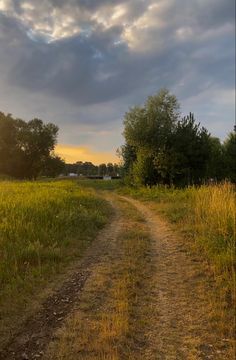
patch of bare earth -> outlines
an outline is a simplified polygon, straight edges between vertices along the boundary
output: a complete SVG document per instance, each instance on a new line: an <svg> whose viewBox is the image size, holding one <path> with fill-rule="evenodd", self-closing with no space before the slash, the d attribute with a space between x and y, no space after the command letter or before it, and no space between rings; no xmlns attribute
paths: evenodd
<svg viewBox="0 0 236 360"><path fill-rule="evenodd" d="M116 237L119 225L116 220L118 215L115 212L110 223L105 229L101 231L99 235L93 242L83 257L82 261L78 265L69 275L68 279L43 303L41 309L32 316L30 316L9 341L3 349L0 349L0 360L23 360L40 359L44 354L44 350L53 338L55 332L61 325L69 313L73 310L74 304L78 302L84 286L94 267L98 265L102 255L106 252L106 245L111 237Z"/></svg>
<svg viewBox="0 0 236 360"><path fill-rule="evenodd" d="M217 322L214 318L214 303L212 300L215 294L214 289L214 282L207 277L204 271L203 264L196 258L187 251L187 247L183 239L177 236L163 220L145 205L133 199L123 197L137 208L146 220L151 234L153 247L152 258L152 262L155 266L151 282L151 291L149 300L149 304L153 309L149 325L149 330L147 335L149 342L144 354L140 359L172 360L179 359L216 359L223 360L235 358L232 343L232 339L225 338L221 331L219 331Z"/></svg>
<svg viewBox="0 0 236 360"><path fill-rule="evenodd" d="M109 196L116 210L110 225L106 227L94 241L75 271L56 293L48 298L41 310L28 320L0 354L0 360L38 359L53 360L95 359L120 360L124 359L137 360L153 360L234 359L229 339L223 337L212 316L212 294L215 285L206 276L201 262L188 253L183 240L170 230L169 226L143 204L130 198Z"/></svg>

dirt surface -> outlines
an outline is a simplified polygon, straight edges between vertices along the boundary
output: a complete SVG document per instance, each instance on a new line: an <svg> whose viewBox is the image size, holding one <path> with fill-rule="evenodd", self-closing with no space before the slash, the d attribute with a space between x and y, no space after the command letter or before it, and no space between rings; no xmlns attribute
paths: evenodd
<svg viewBox="0 0 236 360"><path fill-rule="evenodd" d="M147 341L144 350L137 359L156 360L174 360L213 359L224 360L233 358L229 351L229 340L222 338L216 327L211 315L212 307L211 303L213 287L210 280L206 279L201 262L188 253L184 241L171 231L167 224L156 215L145 205L135 200L125 197L121 198L135 206L144 218L151 234L152 244L151 260L153 271L150 281L151 289L148 306L152 308L152 314L144 336ZM0 354L0 360L38 359L42 358L49 343L53 340L56 330L61 327L66 317L73 312L74 306L78 306L86 281L96 270L107 251L108 247L118 236L122 227L122 221L120 213L116 210L111 222L93 242L75 271L56 293L47 299L42 308L34 317L29 318L23 326ZM116 208L115 201L112 207Z"/></svg>
<svg viewBox="0 0 236 360"><path fill-rule="evenodd" d="M0 360L23 360L40 359L44 354L44 350L53 338L55 330L60 327L67 315L73 310L74 304L79 302L81 292L87 279L90 275L92 267L99 263L101 257L106 251L106 246L111 236L115 238L118 231L119 225L117 221L118 215L114 208L114 213L112 217L111 222L105 229L101 231L99 235L94 241L75 270L56 292L43 303L41 310L32 317L29 318L19 330L16 335L12 338L4 349L0 351Z"/></svg>
<svg viewBox="0 0 236 360"><path fill-rule="evenodd" d="M146 220L151 233L153 245L153 253L152 262L155 267L152 279L152 291L150 301L153 308L153 316L150 320L149 336L149 344L142 358L149 360L204 359L216 359L223 360L235 358L229 344L229 339L225 339L218 330L215 322L212 316L214 304L212 302L214 295L214 282L207 278L201 261L188 252L184 240L172 232L168 224L146 206L138 201L125 197L122 198L134 205L142 214Z"/></svg>

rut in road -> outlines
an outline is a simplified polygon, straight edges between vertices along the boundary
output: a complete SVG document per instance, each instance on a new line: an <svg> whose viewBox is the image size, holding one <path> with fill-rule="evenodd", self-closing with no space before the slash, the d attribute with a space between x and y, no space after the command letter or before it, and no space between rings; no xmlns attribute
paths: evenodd
<svg viewBox="0 0 236 360"><path fill-rule="evenodd" d="M90 247L86 252L81 261L72 273L59 289L43 303L41 310L28 319L8 343L2 351L0 348L0 360L28 360L42 358L45 349L52 339L57 328L59 328L68 314L73 310L74 304L79 302L81 292L94 267L101 261L101 257L106 253L107 242L111 242L117 235L120 226L118 213L109 199L108 200L112 205L114 213L111 220L111 223L104 228L93 242Z"/></svg>
<svg viewBox="0 0 236 360"><path fill-rule="evenodd" d="M68 359L151 360L187 360L208 359L225 360L232 357L227 340L220 337L211 316L213 291L210 280L206 278L201 262L188 253L183 240L170 230L167 224L163 221L145 205L130 198L111 195L107 197L115 210L111 224L106 227L94 241L75 271L56 293L45 302L40 312L28 320L0 355L1 360L37 359ZM137 318L129 320L133 323L131 328L137 335L132 347L124 348L125 341L124 336L120 343L114 343L117 350L112 357L102 355L103 351L97 355L94 349L88 352L88 345L92 346L91 339L99 339L99 332L101 327L94 327L95 321L99 321L99 306L105 306L109 299L105 296L112 293L102 287L111 286L114 281L118 281L123 271L122 266L130 266L130 258L121 259L124 255L120 249L122 242L122 235L129 231L138 229L140 221L151 235L150 249L145 253L152 272L139 274L139 281L137 285L141 290L135 298L135 309L131 308L132 304L127 304L129 314L138 313ZM136 210L142 216L142 220L131 220L127 214L122 213L120 204L121 200ZM73 339L69 337L71 322L76 315L80 326L80 320L86 322L80 330L73 329ZM80 350L69 356L69 346L76 348L75 344L80 338L84 341ZM63 352L59 354L58 350L61 345L60 332L64 327ZM102 268L104 281L96 283ZM87 308L84 318L76 313L83 313L85 304ZM133 240L133 246L140 240L138 235ZM80 303L83 296L90 304ZM128 251L128 255L132 257L132 244ZM47 350L52 345L52 352L48 355ZM86 331L89 336L85 339ZM143 317L145 324L141 322ZM111 336L108 331L107 337Z"/></svg>
<svg viewBox="0 0 236 360"><path fill-rule="evenodd" d="M157 215L141 202L127 197L122 197L127 201L136 207L143 215L147 222L152 237L153 251L153 255L152 262L155 263L155 272L152 279L152 291L150 302L153 309L153 316L150 320L149 337L149 346L143 356L143 359L152 360L212 359L224 360L229 359L234 357L232 348L229 347L229 339L224 339L218 331L213 320L211 315L212 309L212 305L211 301L214 297L214 286L206 276L201 261L188 253L186 245L183 240L171 231L169 226Z"/></svg>

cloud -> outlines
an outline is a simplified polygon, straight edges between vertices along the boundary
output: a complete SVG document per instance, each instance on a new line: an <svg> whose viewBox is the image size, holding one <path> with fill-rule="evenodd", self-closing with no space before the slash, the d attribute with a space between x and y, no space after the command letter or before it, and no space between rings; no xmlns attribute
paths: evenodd
<svg viewBox="0 0 236 360"><path fill-rule="evenodd" d="M226 130L232 127L232 116L234 104L224 102L225 97L216 94L230 94L234 86L234 75L235 71L234 58L234 11L235 5L233 0L197 0L193 2L186 0L98 0L46 0L42 1L30 0L0 0L0 106L4 106L6 111L15 112L17 116L29 116L37 115L47 121L53 121L59 124L64 135L61 141L75 143L77 138L80 143L84 141L96 143L97 147L113 149L121 138L116 132L121 130L121 120L125 111L134 104L143 102L147 96L152 94L162 87L169 87L183 103L183 108L203 114L200 108L205 109L204 118L205 126L210 125L214 131L214 122L218 134L224 136ZM91 129L98 133L108 128L112 130L107 139L92 134ZM220 125L220 120L216 114L215 123L211 114L217 112L217 108L220 115L224 108L226 120ZM200 96L207 93L208 100ZM90 130L82 132L86 125ZM201 98L202 103L195 100ZM210 105L204 106L207 101Z"/></svg>

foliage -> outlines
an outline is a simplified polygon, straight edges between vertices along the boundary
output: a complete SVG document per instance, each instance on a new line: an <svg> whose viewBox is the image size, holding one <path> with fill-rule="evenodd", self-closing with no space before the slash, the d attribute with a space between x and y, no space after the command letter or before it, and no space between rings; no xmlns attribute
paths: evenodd
<svg viewBox="0 0 236 360"><path fill-rule="evenodd" d="M131 109L125 114L124 121L124 132L125 144L120 148L119 153L123 160L123 170L130 183L149 185L162 184L182 186L205 183L208 179L221 180L227 177L235 182L235 135L231 134L223 146L218 139L211 137L207 130L196 123L194 116L191 112L187 117L180 119L179 104L175 96L170 94L167 89L162 89L154 96L149 97L143 107L137 106Z"/></svg>
<svg viewBox="0 0 236 360"><path fill-rule="evenodd" d="M143 107L134 107L125 115L124 122L124 136L127 143L135 148L136 150L141 147L149 150L158 149L164 146L168 140L168 137L178 118L179 114L179 105L175 96L170 94L167 90L163 89L156 95L149 97Z"/></svg>
<svg viewBox="0 0 236 360"><path fill-rule="evenodd" d="M56 125L50 123L44 124L42 120L36 119L26 122L20 119L13 119L10 114L6 115L0 112L0 172L17 178L26 178L33 179L40 175L44 175L43 171L50 172L57 175L64 165L63 161L59 157L52 154L57 140L58 128ZM50 164L52 167L50 170Z"/></svg>
<svg viewBox="0 0 236 360"><path fill-rule="evenodd" d="M222 180L224 179L226 175L225 170L225 164L224 147L221 143L219 139L215 137L210 137L209 140L209 148L210 146L209 153L209 159L207 163L206 176L208 178L216 179L218 180Z"/></svg>
<svg viewBox="0 0 236 360"><path fill-rule="evenodd" d="M231 132L224 143L224 152L225 158L226 172L228 179L229 179L233 182L236 183L236 132Z"/></svg>
<svg viewBox="0 0 236 360"><path fill-rule="evenodd" d="M158 174L155 167L154 161L154 157L150 151L146 149L140 149L137 153L137 158L133 166L133 179L135 184L142 185L153 185L155 182L157 178Z"/></svg>
<svg viewBox="0 0 236 360"><path fill-rule="evenodd" d="M106 164L104 163L99 165L95 165L91 162L85 162L79 161L73 164L66 164L65 167L65 174L67 175L70 173L74 173L78 175L87 176L102 176L107 175L116 177L119 173L120 169L118 165L114 163L114 164L110 163Z"/></svg>

